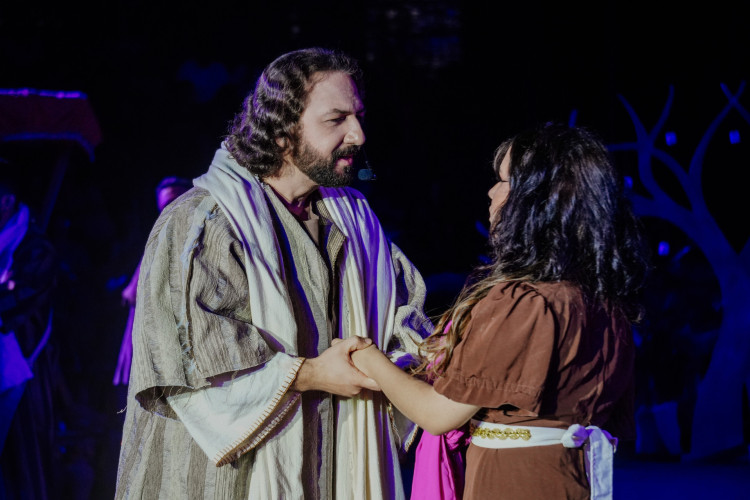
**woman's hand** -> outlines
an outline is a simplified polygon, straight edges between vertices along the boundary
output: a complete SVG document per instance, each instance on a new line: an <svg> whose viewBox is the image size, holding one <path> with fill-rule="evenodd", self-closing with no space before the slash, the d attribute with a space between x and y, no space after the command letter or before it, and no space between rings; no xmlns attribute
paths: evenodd
<svg viewBox="0 0 750 500"><path fill-rule="evenodd" d="M481 407L453 401L435 391L431 385L406 373L390 361L388 357L374 345L366 346L360 344L356 350L352 349L349 352L352 362L357 369L378 384L388 399L408 418L433 435L438 435L459 427L468 421Z"/></svg>
<svg viewBox="0 0 750 500"><path fill-rule="evenodd" d="M373 379L374 370L373 366L378 362L378 357L385 358L386 361L390 362L383 352L379 350L375 344L368 346L368 347L351 352L351 359L357 369L369 377Z"/></svg>

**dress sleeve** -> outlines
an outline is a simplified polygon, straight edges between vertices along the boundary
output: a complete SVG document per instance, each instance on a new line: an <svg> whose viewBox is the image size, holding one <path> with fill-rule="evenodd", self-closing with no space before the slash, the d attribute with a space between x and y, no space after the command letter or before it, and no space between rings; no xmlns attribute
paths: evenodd
<svg viewBox="0 0 750 500"><path fill-rule="evenodd" d="M488 295L475 306L471 314L471 320L462 339L455 348L452 359L443 376L437 379L434 384L436 391L455 401L490 408L508 405L516 408L519 415L537 416L541 405L541 399L551 360L556 347L557 327L555 317L544 298L531 285L520 283L504 283L493 288Z"/></svg>

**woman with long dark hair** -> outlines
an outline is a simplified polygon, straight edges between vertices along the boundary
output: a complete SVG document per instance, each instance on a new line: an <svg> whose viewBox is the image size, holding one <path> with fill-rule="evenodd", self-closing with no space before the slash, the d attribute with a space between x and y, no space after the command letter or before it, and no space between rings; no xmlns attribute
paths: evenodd
<svg viewBox="0 0 750 500"><path fill-rule="evenodd" d="M612 459L617 439L633 439L635 430L633 408L635 350L630 326L640 319L639 295L648 267L639 225L624 194L622 184L603 143L592 132L580 127L546 124L504 141L496 151L494 166L498 181L489 192L491 263L475 271L451 308L439 319L435 332L423 344L424 361L413 378L396 368L376 349L367 348L351 355L356 367L377 381L392 403L427 432L437 436L469 423L471 441L467 451L464 498L563 499L606 498L612 495Z"/></svg>

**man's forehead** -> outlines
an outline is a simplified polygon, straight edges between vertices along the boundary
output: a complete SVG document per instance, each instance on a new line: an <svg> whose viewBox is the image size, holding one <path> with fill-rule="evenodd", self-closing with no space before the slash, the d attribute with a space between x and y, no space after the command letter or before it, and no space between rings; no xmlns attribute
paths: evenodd
<svg viewBox="0 0 750 500"><path fill-rule="evenodd" d="M348 74L341 72L331 72L313 75L313 85L308 95L306 109L318 113L341 112L352 112L359 113L364 111L364 106L355 82Z"/></svg>

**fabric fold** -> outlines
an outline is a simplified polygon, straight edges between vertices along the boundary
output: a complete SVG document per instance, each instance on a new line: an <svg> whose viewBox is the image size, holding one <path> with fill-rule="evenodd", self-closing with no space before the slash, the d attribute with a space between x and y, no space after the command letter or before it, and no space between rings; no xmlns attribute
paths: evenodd
<svg viewBox="0 0 750 500"><path fill-rule="evenodd" d="M437 436L423 430L417 448L410 500L459 500L463 498L464 479L465 475L464 471L465 465L463 454L469 443L469 435L464 425L462 427Z"/></svg>

